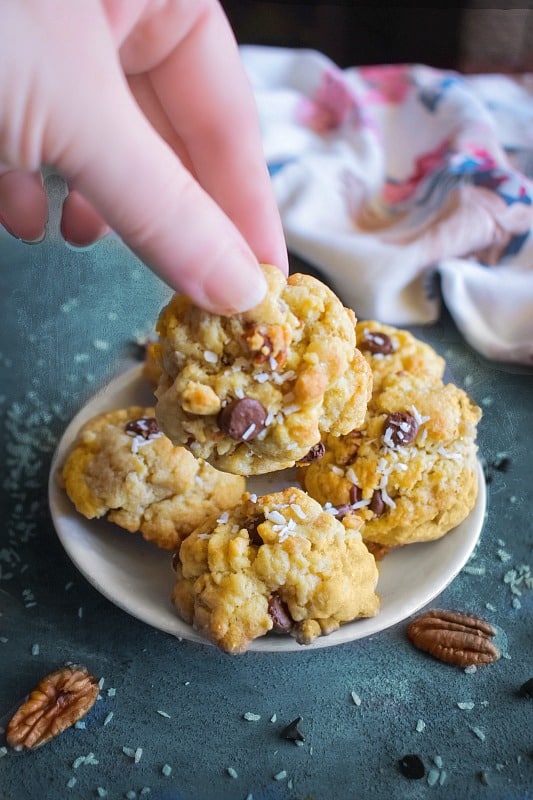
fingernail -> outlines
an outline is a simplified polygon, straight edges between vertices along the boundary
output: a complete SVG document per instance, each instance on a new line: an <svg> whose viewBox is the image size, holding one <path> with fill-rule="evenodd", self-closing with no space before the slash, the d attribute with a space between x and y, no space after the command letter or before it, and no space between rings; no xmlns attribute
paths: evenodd
<svg viewBox="0 0 533 800"><path fill-rule="evenodd" d="M247 311L260 303L264 298L267 291L267 284L263 273L258 263L247 253L237 248L226 254L222 262L214 264L203 288L205 293L207 307L214 313L226 315Z"/></svg>
<svg viewBox="0 0 533 800"><path fill-rule="evenodd" d="M46 231L45 227L36 236L32 236L32 238L25 238L19 234L16 234L11 227L6 221L4 217L0 215L0 225L14 238L26 244L37 244L43 241L45 237Z"/></svg>

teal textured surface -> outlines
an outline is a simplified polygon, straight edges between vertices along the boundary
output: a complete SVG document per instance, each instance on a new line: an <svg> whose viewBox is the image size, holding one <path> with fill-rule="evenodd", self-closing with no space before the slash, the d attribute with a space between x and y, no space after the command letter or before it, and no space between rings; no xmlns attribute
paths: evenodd
<svg viewBox="0 0 533 800"><path fill-rule="evenodd" d="M100 698L82 723L32 753L15 753L0 739L0 796L5 800L84 798L149 798L153 800L379 800L437 797L524 800L533 796L532 700L519 694L519 687L533 675L531 558L533 545L532 525L533 372L488 363L467 347L445 312L437 325L412 330L446 357L453 380L465 388L485 412L479 427L480 455L486 466L488 498L487 516L480 542L467 566L431 606L472 611L494 623L503 658L472 673L439 662L412 647L405 635L406 622L364 639L330 648L284 653L250 653L234 658L209 647L176 639L129 616L100 595L73 566L57 538L47 508L47 480L53 451L68 422L92 395L131 362L136 342L148 336L170 291L113 237L86 251L75 253L55 238L53 232L43 244L30 247L0 233L0 295L2 299L2 342L0 348L0 425L2 429L0 563L0 726L4 728L15 707L45 674L67 661L82 663L102 682ZM425 777L411 780L401 773L398 761L407 754L418 754L424 763ZM298 745L282 736L283 729L300 715L304 741Z"/></svg>

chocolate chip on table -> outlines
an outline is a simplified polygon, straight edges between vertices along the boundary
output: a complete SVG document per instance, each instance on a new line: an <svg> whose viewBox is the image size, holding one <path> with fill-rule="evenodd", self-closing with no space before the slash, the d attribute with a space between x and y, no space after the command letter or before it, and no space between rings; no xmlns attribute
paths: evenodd
<svg viewBox="0 0 533 800"><path fill-rule="evenodd" d="M318 460L322 458L325 453L325 445L320 441L312 446L306 455L300 459L299 464L307 464Z"/></svg>
<svg viewBox="0 0 533 800"><path fill-rule="evenodd" d="M393 447L404 446L413 442L418 432L419 426L417 421L413 415L405 411L390 413L386 418L383 430L383 438L386 444Z"/></svg>
<svg viewBox="0 0 533 800"><path fill-rule="evenodd" d="M369 507L376 517L380 516L384 513L385 509L385 503L384 503L381 490L377 489L373 492Z"/></svg>
<svg viewBox="0 0 533 800"><path fill-rule="evenodd" d="M507 472L511 465L511 458L507 456L499 456L494 459L491 465L498 471L503 472Z"/></svg>
<svg viewBox="0 0 533 800"><path fill-rule="evenodd" d="M406 778L418 780L425 776L425 767L420 757L415 754L408 754L399 759L399 767L401 772Z"/></svg>
<svg viewBox="0 0 533 800"><path fill-rule="evenodd" d="M254 439L264 428L267 415L266 411L260 401L245 396L244 398L236 399L227 404L220 412L217 419L220 429L234 440L241 441L248 441Z"/></svg>
<svg viewBox="0 0 533 800"><path fill-rule="evenodd" d="M136 420L129 421L125 427L126 433L131 433L137 436L138 435L147 440L160 432L157 421L154 417L144 417Z"/></svg>
<svg viewBox="0 0 533 800"><path fill-rule="evenodd" d="M295 742L301 742L305 741L305 737L302 728L302 718L303 717L299 716L281 730L281 737Z"/></svg>
<svg viewBox="0 0 533 800"><path fill-rule="evenodd" d="M285 634L291 632L293 625L293 621L286 604L277 593L273 593L270 597L268 603L268 611L273 621L273 626L272 631L275 633L280 633Z"/></svg>
<svg viewBox="0 0 533 800"><path fill-rule="evenodd" d="M373 354L381 354L386 355L393 352L394 348L391 338L387 334L375 331L365 330L364 333L364 337L359 346L361 350L365 350Z"/></svg>
<svg viewBox="0 0 533 800"><path fill-rule="evenodd" d="M519 691L519 695L524 698L533 699L533 678L530 678L521 685Z"/></svg>

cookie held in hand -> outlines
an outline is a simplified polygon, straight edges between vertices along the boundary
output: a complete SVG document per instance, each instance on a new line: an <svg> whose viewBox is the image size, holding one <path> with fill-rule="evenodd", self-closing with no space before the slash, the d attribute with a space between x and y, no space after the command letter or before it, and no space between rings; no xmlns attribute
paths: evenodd
<svg viewBox="0 0 533 800"><path fill-rule="evenodd" d="M186 296L176 295L162 311L157 325L162 373L157 390L156 415L161 428L174 444L188 447L195 456L206 460L218 469L246 476L265 473L291 467L317 445L323 433L341 435L362 424L371 390L371 371L365 359L356 347L355 318L330 289L313 277L296 273L287 279L276 267L263 265L269 291L262 303L250 311L228 317L214 315L195 307Z"/></svg>

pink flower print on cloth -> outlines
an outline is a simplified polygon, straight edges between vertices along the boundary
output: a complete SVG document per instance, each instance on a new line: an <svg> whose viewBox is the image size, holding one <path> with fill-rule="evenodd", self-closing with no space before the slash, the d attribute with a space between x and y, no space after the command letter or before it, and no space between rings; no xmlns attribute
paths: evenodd
<svg viewBox="0 0 533 800"><path fill-rule="evenodd" d="M450 141L447 139L431 150L422 154L416 158L414 168L409 177L402 181L396 181L389 178L384 185L382 194L384 202L387 204L393 205L407 201L413 196L420 185L427 177L443 166L450 150Z"/></svg>
<svg viewBox="0 0 533 800"><path fill-rule="evenodd" d="M340 71L332 70L327 70L322 73L321 82L312 99L303 98L296 112L297 121L301 124L309 127L317 133L326 133L336 130L348 121L358 125L360 121L360 117L357 100L353 91Z"/></svg>
<svg viewBox="0 0 533 800"><path fill-rule="evenodd" d="M363 95L363 102L371 104L399 104L404 102L409 92L413 90L414 84L411 73L411 69L404 64L394 65L363 66L358 69L358 73L367 85L367 90Z"/></svg>

